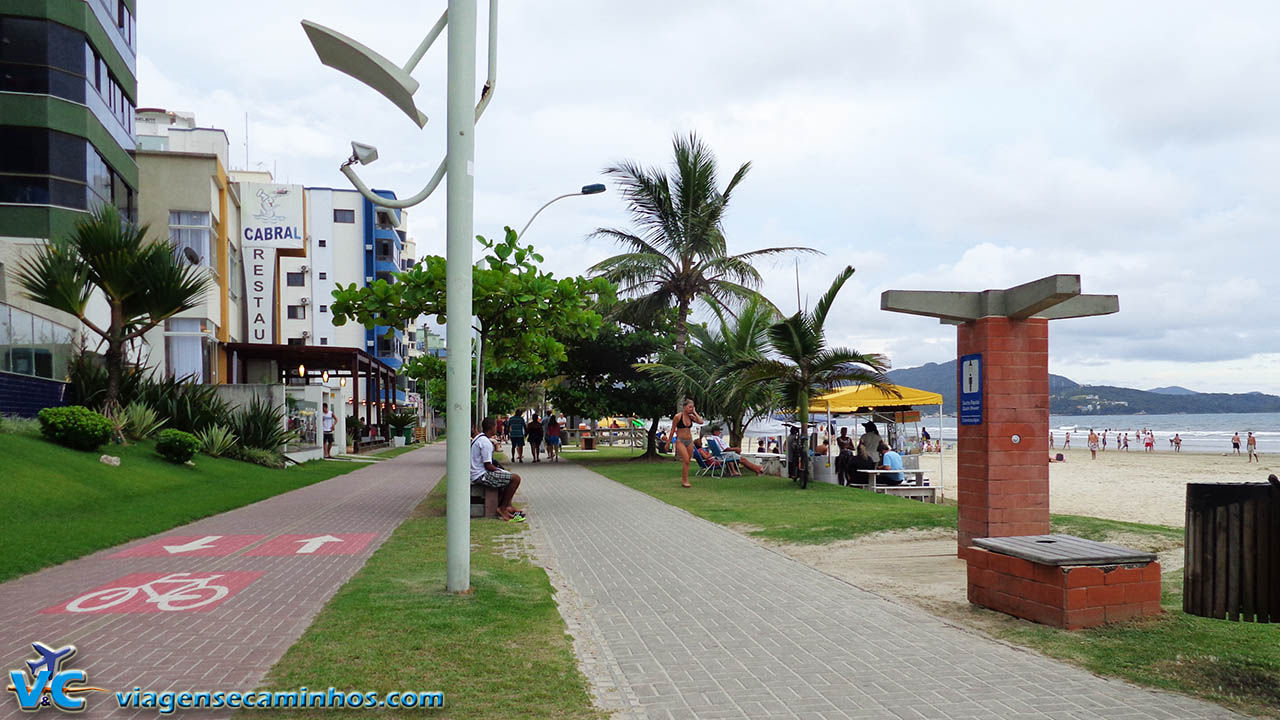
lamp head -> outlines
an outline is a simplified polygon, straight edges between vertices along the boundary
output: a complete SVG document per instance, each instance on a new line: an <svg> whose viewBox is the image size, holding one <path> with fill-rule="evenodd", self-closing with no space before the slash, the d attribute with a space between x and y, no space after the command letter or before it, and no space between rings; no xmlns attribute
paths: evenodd
<svg viewBox="0 0 1280 720"><path fill-rule="evenodd" d="M351 144L353 153L347 164L358 162L363 165L367 165L371 164L378 159L378 151L374 146L354 141Z"/></svg>
<svg viewBox="0 0 1280 720"><path fill-rule="evenodd" d="M598 194L606 191L606 185L599 183L587 185L582 187L581 194L586 195Z"/></svg>

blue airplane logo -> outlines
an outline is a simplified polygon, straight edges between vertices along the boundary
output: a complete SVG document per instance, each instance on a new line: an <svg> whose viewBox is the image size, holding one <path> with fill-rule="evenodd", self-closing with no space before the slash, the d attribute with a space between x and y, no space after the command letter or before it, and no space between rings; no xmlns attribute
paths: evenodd
<svg viewBox="0 0 1280 720"><path fill-rule="evenodd" d="M47 668L51 675L55 675L61 671L62 664L71 658L76 652L76 647L69 645L55 649L39 641L32 643L32 647L39 653L40 659L26 661L32 677L38 676L41 668Z"/></svg>

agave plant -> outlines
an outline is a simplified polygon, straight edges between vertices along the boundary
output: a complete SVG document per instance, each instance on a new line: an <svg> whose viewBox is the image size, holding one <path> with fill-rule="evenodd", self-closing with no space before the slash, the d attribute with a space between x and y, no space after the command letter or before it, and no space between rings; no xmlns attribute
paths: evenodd
<svg viewBox="0 0 1280 720"><path fill-rule="evenodd" d="M196 433L196 437L200 444L199 447L200 451L213 457L220 457L228 453L235 445L237 440L236 436L229 427L223 425L215 424Z"/></svg>
<svg viewBox="0 0 1280 720"><path fill-rule="evenodd" d="M250 405L233 414L231 426L243 446L276 452L295 439L295 432L285 429L283 409L255 397Z"/></svg>
<svg viewBox="0 0 1280 720"><path fill-rule="evenodd" d="M162 418L150 407L143 403L135 402L128 405L118 412L118 416L121 421L121 429L125 437L134 440L143 440L151 437L166 424L166 420Z"/></svg>

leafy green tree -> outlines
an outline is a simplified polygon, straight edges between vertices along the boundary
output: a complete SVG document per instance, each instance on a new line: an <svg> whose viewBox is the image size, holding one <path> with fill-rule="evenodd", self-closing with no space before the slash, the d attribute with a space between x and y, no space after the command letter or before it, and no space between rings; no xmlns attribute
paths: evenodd
<svg viewBox="0 0 1280 720"><path fill-rule="evenodd" d="M532 374L549 373L556 362L565 359L564 340L593 336L603 320L595 308L600 298L613 298L614 287L604 279L557 278L537 267L544 259L530 246L520 246L515 232L508 227L502 242L476 238L489 251L473 269L473 314L478 320L483 340L479 373L483 380L487 365L494 370L516 364ZM383 326L400 327L422 315L434 315L437 323L446 324L446 258L428 255L407 271L394 274L394 282L379 280L368 286L338 286L333 293L334 300L330 307L335 326L353 320L367 327Z"/></svg>
<svg viewBox="0 0 1280 720"><path fill-rule="evenodd" d="M880 354L864 354L849 348L828 346L824 327L826 318L841 288L854 272L853 267L846 267L833 281L811 312L801 311L770 326L767 332L772 357L741 362L734 368L742 371L741 383L746 386L768 383L776 384L785 407L796 408L801 429L807 426L811 398L839 386L853 384L869 384L898 395L889 380L883 374L888 367L888 360ZM806 447L807 433L801 431L801 451Z"/></svg>
<svg viewBox="0 0 1280 720"><path fill-rule="evenodd" d="M713 327L695 324L690 327L691 342L682 353L669 349L660 352L657 363L642 365L641 369L676 389L681 396L693 398L703 416L723 418L727 426L731 445L736 446L741 442L746 426L755 419L778 407L777 383L743 383L744 364L766 360L768 330L778 319L778 312L766 301L758 297L747 300L735 315L730 315L711 303L711 309L717 321Z"/></svg>
<svg viewBox="0 0 1280 720"><path fill-rule="evenodd" d="M663 347L670 347L669 339L660 334L652 327L638 327L625 324L611 318L606 320L595 337L589 340L581 339L567 344L565 360L558 367L558 381L548 391L549 398L562 411L572 415L594 418L610 415L635 416L650 419L645 453L637 458L658 459L656 437L659 419L674 413L671 384L637 368L639 364L652 362ZM600 309L608 318L610 309L606 306Z"/></svg>
<svg viewBox="0 0 1280 720"><path fill-rule="evenodd" d="M21 264L17 277L26 297L74 316L105 343L104 359L108 377L103 408L112 413L119 405L121 378L126 363L125 352L127 345L175 314L198 306L213 281L206 271L176 256L169 242L148 242L149 226L137 226L121 216L116 206L105 204L77 226L69 237L52 239ZM103 327L87 318L87 308L93 291L101 290L109 308L109 320Z"/></svg>
<svg viewBox="0 0 1280 720"><path fill-rule="evenodd" d="M704 296L720 307L734 306L755 294L762 278L752 264L758 258L790 252L814 252L804 247L774 247L729 256L722 222L732 194L750 169L750 162L740 166L724 188L719 190L715 154L694 134L674 138L674 166L672 174L626 160L604 170L615 177L637 230L599 228L592 236L612 239L627 251L594 265L590 271L619 285L619 294L632 300L621 307L624 320L641 322L670 307L676 308L674 349L681 352L687 343L689 314L695 298Z"/></svg>

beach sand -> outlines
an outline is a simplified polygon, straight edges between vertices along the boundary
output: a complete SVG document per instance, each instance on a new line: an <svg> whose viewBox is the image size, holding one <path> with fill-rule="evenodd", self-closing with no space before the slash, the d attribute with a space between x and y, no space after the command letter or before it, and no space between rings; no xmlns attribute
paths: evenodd
<svg viewBox="0 0 1280 720"><path fill-rule="evenodd" d="M1099 452L1096 460L1091 460L1088 449L1073 449L1062 451L1067 462L1050 464L1050 512L1057 514L1073 514L1133 522L1182 527L1185 521L1185 487L1188 482L1265 482L1269 473L1280 474L1280 454L1261 454L1259 463L1246 463L1245 456L1208 453L1119 451ZM950 501L956 498L957 453L947 452L943 476L944 495ZM935 483L939 469L938 455L930 454L921 458L921 467Z"/></svg>

